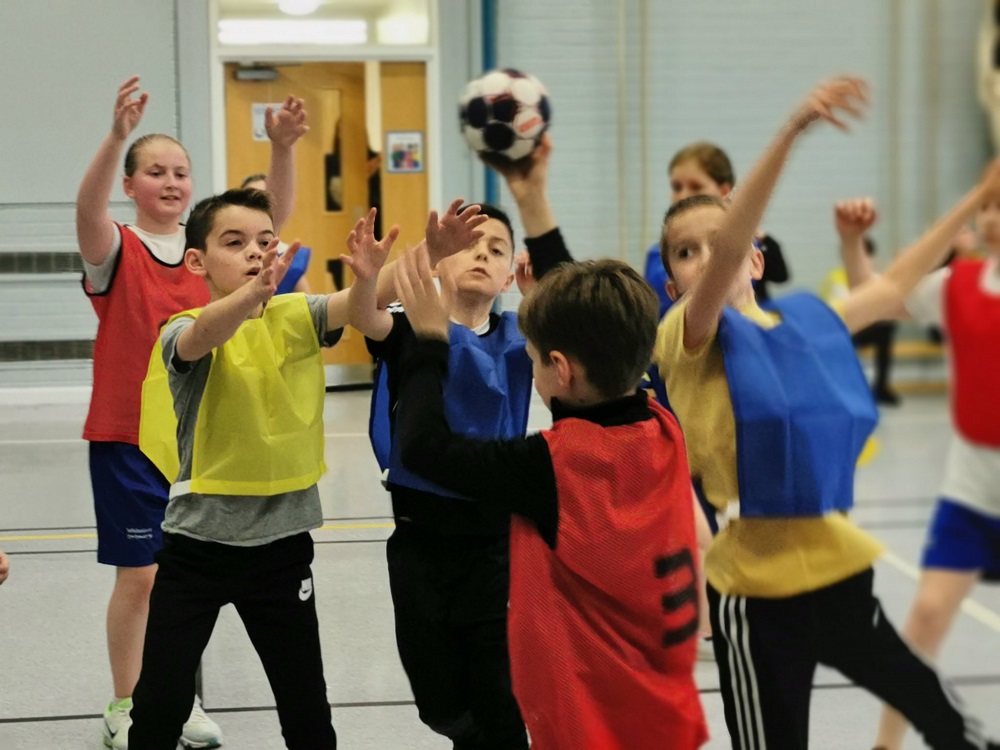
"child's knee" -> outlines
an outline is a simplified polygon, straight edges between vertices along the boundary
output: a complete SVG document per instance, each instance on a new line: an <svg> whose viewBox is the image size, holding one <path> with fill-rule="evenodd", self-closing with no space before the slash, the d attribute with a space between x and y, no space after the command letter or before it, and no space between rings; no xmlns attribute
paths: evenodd
<svg viewBox="0 0 1000 750"><path fill-rule="evenodd" d="M115 595L148 602L149 597L153 587L157 568L153 566L148 566L125 568L118 568L115 586Z"/></svg>

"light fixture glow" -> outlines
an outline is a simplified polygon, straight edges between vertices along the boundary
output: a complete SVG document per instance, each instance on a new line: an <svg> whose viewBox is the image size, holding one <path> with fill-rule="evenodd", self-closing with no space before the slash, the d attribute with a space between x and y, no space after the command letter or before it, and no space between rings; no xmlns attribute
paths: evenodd
<svg viewBox="0 0 1000 750"><path fill-rule="evenodd" d="M365 44L368 40L368 31L367 22L363 20L309 20L287 19L220 19L218 27L218 39L220 44L229 45L310 44L319 45L338 45Z"/></svg>
<svg viewBox="0 0 1000 750"><path fill-rule="evenodd" d="M311 14L317 10L320 4L320 0L278 0L278 7L285 14L298 16Z"/></svg>

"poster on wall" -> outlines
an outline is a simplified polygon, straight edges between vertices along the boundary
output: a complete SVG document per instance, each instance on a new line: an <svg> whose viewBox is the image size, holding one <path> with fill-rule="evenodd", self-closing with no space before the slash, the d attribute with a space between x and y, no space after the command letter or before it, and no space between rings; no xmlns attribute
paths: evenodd
<svg viewBox="0 0 1000 750"><path fill-rule="evenodd" d="M386 135L386 170L390 173L419 173L424 171L424 135L422 131L388 131Z"/></svg>
<svg viewBox="0 0 1000 750"><path fill-rule="evenodd" d="M268 107L272 107L272 112L275 113L281 109L283 103L280 102L276 103L252 103L252 135L254 141L267 141L268 138L265 126L265 114Z"/></svg>

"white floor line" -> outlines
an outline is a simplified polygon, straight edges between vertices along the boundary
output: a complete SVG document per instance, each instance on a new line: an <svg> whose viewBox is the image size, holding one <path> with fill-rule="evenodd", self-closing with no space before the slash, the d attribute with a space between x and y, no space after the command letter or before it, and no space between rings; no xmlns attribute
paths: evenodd
<svg viewBox="0 0 1000 750"><path fill-rule="evenodd" d="M966 614L992 630L1000 633L1000 614L967 597L961 605L961 610ZM914 580L919 580L920 571L916 568L890 551L886 551L882 559L901 572Z"/></svg>

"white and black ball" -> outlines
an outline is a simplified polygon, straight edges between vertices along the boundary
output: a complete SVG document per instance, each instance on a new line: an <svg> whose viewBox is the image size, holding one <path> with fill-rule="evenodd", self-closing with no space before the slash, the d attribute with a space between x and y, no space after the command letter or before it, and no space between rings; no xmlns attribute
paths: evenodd
<svg viewBox="0 0 1000 750"><path fill-rule="evenodd" d="M467 84L459 102L459 113L461 130L470 148L481 154L505 161L516 161L530 155L539 143L551 120L551 110L547 90L537 78L513 69L493 70Z"/></svg>

